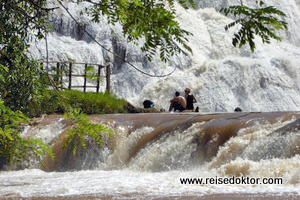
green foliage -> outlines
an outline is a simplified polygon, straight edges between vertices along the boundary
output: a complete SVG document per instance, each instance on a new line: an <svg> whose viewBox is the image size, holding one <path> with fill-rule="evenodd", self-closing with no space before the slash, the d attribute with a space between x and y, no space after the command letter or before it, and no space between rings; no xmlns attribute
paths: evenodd
<svg viewBox="0 0 300 200"><path fill-rule="evenodd" d="M24 139L20 136L19 125L20 123L24 123L28 122L28 118L26 117L19 111L14 112L3 104L3 100L0 99L0 157L4 157L8 163L13 164L28 158L30 152L39 159L47 153L54 159L54 156L50 147L50 146L44 143L38 139L34 139L30 138Z"/></svg>
<svg viewBox="0 0 300 200"><path fill-rule="evenodd" d="M62 98L58 93L52 90L47 90L43 92L41 97L30 102L26 114L31 117L38 116L42 114L63 113L67 112L70 107L76 108L87 114L93 114L116 113L123 113L128 112L125 107L129 105L124 99L120 99L109 93L100 93L86 92L86 93L74 90L66 90L60 92L62 96L66 97L66 99Z"/></svg>
<svg viewBox="0 0 300 200"><path fill-rule="evenodd" d="M4 44L11 43L15 38L28 39L28 32L34 29L36 37L43 38L43 33L47 28L48 24L47 23L47 17L49 13L50 9L45 8L46 4L46 0L38 0L40 1L34 0L11 0L7 1L0 1L0 12L1 16L0 21L0 44Z"/></svg>
<svg viewBox="0 0 300 200"><path fill-rule="evenodd" d="M84 93L79 91L67 90L62 93L62 94L69 99L67 103L73 107L76 108L80 108L83 112L87 114L114 113L123 113L127 111L124 108L127 104L126 100L120 99L110 93L107 92L103 93L98 93L88 92Z"/></svg>
<svg viewBox="0 0 300 200"><path fill-rule="evenodd" d="M4 48L0 50L0 65L6 70L0 70L0 79L2 79L0 87L0 93L2 97L5 102L5 105L9 107L14 110L18 110L25 111L27 108L30 101L34 98L38 98L46 87L46 77L41 72L40 65L35 61L28 58L24 51L18 48L9 45Z"/></svg>
<svg viewBox="0 0 300 200"><path fill-rule="evenodd" d="M64 116L69 119L70 119L72 123L70 128L67 131L67 137L65 143L63 144L63 148L65 148L72 144L72 151L75 156L77 149L78 145L80 145L85 148L87 147L87 143L92 140L93 140L97 143L102 147L102 137L109 136L113 134L113 131L107 127L101 124L92 124L89 120L87 115L83 113L78 109L73 109L71 113L66 113Z"/></svg>
<svg viewBox="0 0 300 200"><path fill-rule="evenodd" d="M0 83L1 85L5 83L5 79L3 75L5 73L8 71L8 68L4 66L1 64L0 65Z"/></svg>
<svg viewBox="0 0 300 200"><path fill-rule="evenodd" d="M120 23L122 27L124 35L128 41L141 44L141 49L145 52L148 59L151 60L156 53L159 53L161 60L166 61L172 56L178 53L186 54L192 51L188 44L188 37L191 33L181 28L175 17L176 12L174 0L103 0L99 1L85 0L77 0L76 3L87 2L91 5L86 11L91 15L94 22L100 22L100 15L105 15L111 24ZM29 38L29 32L32 30L37 38L42 38L44 34L49 28L47 21L47 17L50 11L56 8L46 8L47 0L10 0L10 1L0 1L0 44L5 46L17 40L21 39L26 45ZM256 34L260 36L264 42L269 43L271 38L280 39L273 31L277 29L286 29L286 23L279 20L274 16L285 16L282 12L271 6L256 9L242 5L240 6L233 6L220 10L227 15L232 14L239 19L225 27L228 28L237 24L241 24L241 29L234 37L233 44L243 46L248 42L252 51L255 49L254 36ZM186 9L190 7L195 8L195 0L178 0L179 4ZM264 5L262 1L258 1L258 5L262 7ZM21 47L21 51L26 50Z"/></svg>
<svg viewBox="0 0 300 200"><path fill-rule="evenodd" d="M25 1L21 0L12 0L8 1L0 1L0 67L0 93L5 102L5 104L14 110L23 110L27 107L29 100L39 95L39 91L44 87L41 78L40 68L37 62L31 59L28 55L28 42L30 38L30 31L34 32L37 37L41 37L48 27L46 18L49 10L43 7L46 3L46 0L37 1L35 0L29 0Z"/></svg>
<svg viewBox="0 0 300 200"><path fill-rule="evenodd" d="M1 98L0 100L0 128L1 126L2 130L5 129L9 130L10 129L14 129L14 130L18 129L20 123L24 123L28 121L28 118L25 116L19 111L14 112L9 108L5 106L4 107L4 102Z"/></svg>
<svg viewBox="0 0 300 200"><path fill-rule="evenodd" d="M95 71L93 66L88 66L85 70L86 77L91 80L95 80L99 79L99 82L100 80L101 82L100 77L98 77L98 75Z"/></svg>
<svg viewBox="0 0 300 200"><path fill-rule="evenodd" d="M275 30L282 30L287 29L287 23L278 19L277 16L282 17L286 15L281 11L272 6L263 7L264 3L262 1L258 1L259 8L251 8L243 5L233 6L226 8L221 9L220 12L222 12L226 15L233 15L236 19L235 21L225 26L225 31L234 26L240 25L239 31L235 35L232 41L232 45L241 47L248 43L252 52L256 49L254 39L256 34L261 38L263 43L269 44L271 38L281 41L281 39L277 34L276 36Z"/></svg>
<svg viewBox="0 0 300 200"><path fill-rule="evenodd" d="M177 53L182 53L186 55L189 52L193 52L187 43L188 41L187 36L191 35L191 33L185 30L180 28L179 24L175 19L175 13L174 0L170 0L166 1L162 0L134 0L136 1L128 0L103 0L98 2L87 0L78 0L78 2L89 2L93 5L87 10L91 15L94 22L99 22L100 15L105 15L107 18L109 23L114 24L117 22L121 23L124 35L128 41L136 43L144 41L142 47L141 46L142 51L146 53L147 58L151 61L154 55L159 51L161 60L166 61L172 56ZM190 6L194 8L195 4L193 0L180 0L179 3L186 9Z"/></svg>

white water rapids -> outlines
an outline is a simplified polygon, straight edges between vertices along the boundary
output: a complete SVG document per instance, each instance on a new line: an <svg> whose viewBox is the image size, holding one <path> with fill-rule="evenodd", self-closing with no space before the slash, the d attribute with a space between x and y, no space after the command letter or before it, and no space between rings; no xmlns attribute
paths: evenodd
<svg viewBox="0 0 300 200"><path fill-rule="evenodd" d="M89 147L87 151L78 152L75 160L72 156L62 157L56 153L58 160L44 163L49 168L45 171L40 170L36 162L25 163L27 169L16 171L9 170L0 172L0 198L16 199L21 198L32 199L53 199L57 198L72 199L161 199L169 198L190 199L205 197L209 199L209 195L221 195L222 199L230 199L234 195L242 195L237 198L253 199L256 195L260 200L264 197L274 199L298 199L300 195L300 135L298 127L299 122L295 120L299 113L289 114L270 114L270 119L264 114L254 114L227 114L211 116L211 120L206 122L202 121L206 116L189 114L185 115L168 115L162 114L150 115L112 115L95 117L103 120L106 116L108 121L117 120L112 123L116 135L101 149L95 146ZM264 178L281 178L283 184L182 184L180 178L229 178L235 177ZM52 146L59 141L58 137L62 132L64 126L61 120L55 120L48 125L36 126L26 130L31 136L37 137L49 142ZM136 118L138 123L143 116L154 119L152 123L161 125L154 126L149 124L133 130L129 131L134 124L125 127L123 119ZM141 148L137 147L157 131L160 133L151 141ZM221 146L222 137L233 134L225 143ZM246 127L238 129L236 137L233 130L239 124ZM202 156L213 155L215 150L217 154L209 159ZM212 129L217 127L222 132L218 133ZM132 149L139 149L133 157ZM178 127L171 130L167 127ZM207 137L211 138L205 143Z"/></svg>

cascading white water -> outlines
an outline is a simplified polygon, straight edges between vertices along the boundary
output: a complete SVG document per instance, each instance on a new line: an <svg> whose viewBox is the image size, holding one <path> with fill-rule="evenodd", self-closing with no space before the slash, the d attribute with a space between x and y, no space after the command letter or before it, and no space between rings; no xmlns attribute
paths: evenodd
<svg viewBox="0 0 300 200"><path fill-rule="evenodd" d="M296 115L282 114L269 120L264 120L264 113L249 118L242 118L248 114L235 115L225 114L215 117L209 121L195 122L197 115L188 115L177 118L179 123L182 119L185 126L188 121L194 121L189 126L179 127L181 123L175 124L175 129L162 128L160 134L156 135L156 139L148 142L132 157L131 151L140 143L159 128L159 126L145 126L129 131L134 125L128 125L129 130L117 120L113 123L116 134L112 139L114 143L107 141L107 146L102 149L92 147L84 152L80 152L77 160L70 159L74 166L71 171L57 172L45 172L38 169L26 169L18 171L0 171L0 198L46 198L53 199L60 198L64 199L77 198L81 199L96 198L117 198L145 199L152 198L162 199L166 198L191 199L195 197L221 194L221 198L230 199L232 195L249 195L253 197L261 198L296 199L300 196L299 188L300 184L300 134L297 128L299 121L294 125ZM245 121L245 128L240 128L236 135L227 129L223 130L222 135L212 132L213 136L207 143L211 145L218 145L219 137L225 134L233 134L218 150L216 155L210 160L198 160L197 153L199 145L203 145L208 153L208 146L200 142L208 136L204 131L209 131L209 126L218 127L218 124L212 125L215 121L225 120L229 127L236 126L235 122ZM261 177L272 178L281 177L284 184L181 184L180 178L210 178L233 177L243 176L253 178ZM55 121L46 126L34 127L26 131L40 137L36 133L37 127L44 132L48 139L52 139L64 125L61 119L59 122ZM158 123L173 126L175 118ZM168 116L159 114L154 116L148 115L157 121ZM110 115L111 119L119 119L123 122L124 116ZM139 116L131 115L132 118L140 118ZM251 125L251 121L256 119L255 123ZM54 132L52 137L48 132ZM65 159L56 162L66 162Z"/></svg>
<svg viewBox="0 0 300 200"><path fill-rule="evenodd" d="M289 31L277 32L283 38L283 42L272 41L270 45L262 44L258 37L256 40L258 49L252 54L247 46L240 49L233 47L231 43L232 34L236 27L225 33L224 26L232 21L215 10L223 6L232 5L240 1L213 1L207 0L197 3L198 10L185 10L177 5L177 19L183 28L194 34L189 39L193 54L188 56L177 55L172 58L169 63L162 63L156 56L153 62L148 62L139 48L126 42L122 36L120 26L114 27L106 24L105 19L101 20L101 25L91 23L86 15L80 15L81 7L70 1L64 1L71 13L80 21L95 38L107 48L122 56L136 66L150 73L164 74L176 69L172 75L164 78L150 78L141 74L119 59L115 58L99 46L83 33L72 19L61 9L56 10L52 18L54 23L54 32L48 35L49 51L49 60L54 61L74 60L78 62L85 62L105 64L104 58L109 57L113 65L112 90L119 96L125 98L137 106L142 106L142 102L146 99L152 100L158 109L168 107L168 103L176 90L183 92L184 88L189 87L196 96L200 110L204 112L225 111L231 111L238 106L247 111L261 111L298 110L300 103L299 83L300 83L298 62L300 58L300 29L297 22L300 17L298 0L283 1L265 0L266 5L272 5L285 12L287 16L282 20L288 21ZM46 59L45 41L32 41L31 52L35 58ZM254 4L255 1L247 2L247 4ZM49 1L54 5L56 1Z"/></svg>
<svg viewBox="0 0 300 200"><path fill-rule="evenodd" d="M194 161L191 156L194 151L196 151L197 145L196 143L192 143L192 141L195 136L199 131L203 127L204 123L194 123L191 127L184 131L176 131L170 135L171 134L166 134L162 136L159 140L151 144L146 148L141 150L136 157L129 162L129 168L134 170L145 171L168 171L176 169L188 169L194 166Z"/></svg>
<svg viewBox="0 0 300 200"><path fill-rule="evenodd" d="M219 176L242 176L240 175L255 177L283 177L283 183L295 185L299 184L299 171L300 167L299 152L300 148L299 140L300 135L298 130L284 134L275 133L274 131L294 121L294 120L283 122L279 122L275 124L270 124L268 123L264 124L258 123L253 126L240 130L237 136L229 140L225 145L221 147L216 156L213 160L204 166L211 170L215 170Z"/></svg>

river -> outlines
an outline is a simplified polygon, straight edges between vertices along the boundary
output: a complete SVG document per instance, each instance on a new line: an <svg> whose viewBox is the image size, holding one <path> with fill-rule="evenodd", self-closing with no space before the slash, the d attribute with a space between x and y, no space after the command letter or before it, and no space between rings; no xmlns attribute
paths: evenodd
<svg viewBox="0 0 300 200"><path fill-rule="evenodd" d="M25 128L23 135L39 138L51 145L56 156L54 161L47 157L43 158L43 167L36 161L24 162L19 168L5 167L6 170L0 172L0 199L119 199L248 199L300 199L300 143L299 120L300 112L279 112L251 113L238 112L234 113L179 113L94 115L89 117L93 123L104 123L115 131L114 135L104 139L104 144L102 149L91 141L87 150L79 148L76 156L72 155L71 150L61 150L61 145L65 137L64 133L69 123L59 115L51 115L36 119L32 125ZM187 178L205 181L200 184L184 184ZM225 185L225 178L234 182ZM265 177L268 182L262 182ZM275 183L276 179L282 182Z"/></svg>

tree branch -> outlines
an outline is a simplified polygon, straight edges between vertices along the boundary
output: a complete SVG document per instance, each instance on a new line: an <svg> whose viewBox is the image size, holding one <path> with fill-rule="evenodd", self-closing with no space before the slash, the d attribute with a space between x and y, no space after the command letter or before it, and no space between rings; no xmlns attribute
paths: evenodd
<svg viewBox="0 0 300 200"><path fill-rule="evenodd" d="M68 14L82 30L97 44L105 50L110 53L122 60L126 63L128 64L136 70L141 73L150 77L165 77L170 75L175 72L176 68L171 72L167 74L161 75L150 74L146 72L143 71L132 64L122 57L108 49L101 44L87 31L86 30L75 18L63 4L60 0L57 0L57 1L64 9Z"/></svg>

